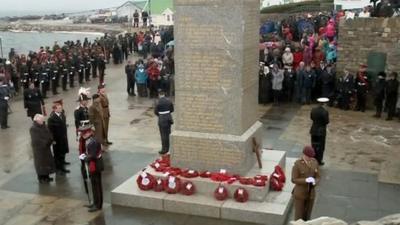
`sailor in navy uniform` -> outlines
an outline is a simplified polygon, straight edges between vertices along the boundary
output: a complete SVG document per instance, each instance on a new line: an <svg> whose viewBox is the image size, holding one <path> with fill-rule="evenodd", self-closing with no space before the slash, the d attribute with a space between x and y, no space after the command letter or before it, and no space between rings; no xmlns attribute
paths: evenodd
<svg viewBox="0 0 400 225"><path fill-rule="evenodd" d="M158 117L158 124L160 132L161 137L162 147L161 151L158 152L161 154L165 154L169 152L170 141L169 141L171 130L171 126L173 123L173 121L171 113L174 112L174 108L173 104L169 99L165 97L165 92L161 91L159 93L159 99L156 105L154 112Z"/></svg>

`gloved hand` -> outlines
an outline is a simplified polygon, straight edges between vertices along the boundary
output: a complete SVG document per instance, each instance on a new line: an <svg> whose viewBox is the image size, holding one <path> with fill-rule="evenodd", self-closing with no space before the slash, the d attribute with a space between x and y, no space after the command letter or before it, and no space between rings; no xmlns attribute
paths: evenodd
<svg viewBox="0 0 400 225"><path fill-rule="evenodd" d="M314 177L309 177L307 178L306 179L306 183L310 183L308 184L312 183L314 186L316 182Z"/></svg>
<svg viewBox="0 0 400 225"><path fill-rule="evenodd" d="M5 99L4 100L8 101L9 99L9 97L7 96L3 98Z"/></svg>
<svg viewBox="0 0 400 225"><path fill-rule="evenodd" d="M86 154L81 154L79 157L80 160L85 160L87 158Z"/></svg>

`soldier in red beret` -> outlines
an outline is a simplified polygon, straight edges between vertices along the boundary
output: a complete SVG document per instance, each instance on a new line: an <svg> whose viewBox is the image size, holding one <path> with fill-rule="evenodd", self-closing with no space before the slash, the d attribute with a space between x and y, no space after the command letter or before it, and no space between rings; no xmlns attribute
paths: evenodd
<svg viewBox="0 0 400 225"><path fill-rule="evenodd" d="M295 184L295 186L292 193L294 198L295 216L294 221L301 219L305 221L309 220L311 215L312 210L315 198L315 186L320 182L320 176L318 162L314 159L315 154L314 149L310 146L305 146L303 150L303 156L296 161L292 169L292 177L291 181Z"/></svg>

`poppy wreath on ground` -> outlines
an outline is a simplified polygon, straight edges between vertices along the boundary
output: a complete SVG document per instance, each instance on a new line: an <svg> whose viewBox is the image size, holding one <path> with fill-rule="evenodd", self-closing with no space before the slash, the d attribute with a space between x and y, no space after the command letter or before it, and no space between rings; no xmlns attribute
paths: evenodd
<svg viewBox="0 0 400 225"><path fill-rule="evenodd" d="M238 188L235 192L234 195L234 199L238 202L239 202L243 203L248 201L249 197L249 195L246 189L242 188Z"/></svg>
<svg viewBox="0 0 400 225"><path fill-rule="evenodd" d="M232 177L226 182L229 184L231 184L240 179L241 178L236 177Z"/></svg>
<svg viewBox="0 0 400 225"><path fill-rule="evenodd" d="M280 181L278 177L279 177L279 175L275 173L271 176L270 180L270 184L271 188L275 191L282 191L283 187L284 187L284 183Z"/></svg>
<svg viewBox="0 0 400 225"><path fill-rule="evenodd" d="M182 172L181 169L173 167L170 167L166 169L165 172L166 174L167 172L167 176L176 176L174 177L181 175Z"/></svg>
<svg viewBox="0 0 400 225"><path fill-rule="evenodd" d="M181 182L179 178L174 176L168 176L163 182L164 191L168 193L169 194L175 194L179 192L181 187Z"/></svg>
<svg viewBox="0 0 400 225"><path fill-rule="evenodd" d="M284 172L280 166L278 165L276 166L275 167L274 173L277 174L278 174L279 177L278 178L280 182L285 183L286 181L286 177Z"/></svg>
<svg viewBox="0 0 400 225"><path fill-rule="evenodd" d="M151 164L151 167L157 172L165 172L168 168L169 167L165 164L162 164L158 162L155 162Z"/></svg>
<svg viewBox="0 0 400 225"><path fill-rule="evenodd" d="M161 179L157 179L156 182L156 184L154 186L154 191L156 192L160 192L164 191L163 181Z"/></svg>
<svg viewBox="0 0 400 225"><path fill-rule="evenodd" d="M212 174L210 174L212 173L208 171L204 171L199 174L201 176L199 177L206 178L210 178Z"/></svg>
<svg viewBox="0 0 400 225"><path fill-rule="evenodd" d="M247 185L253 184L254 180L255 179L247 177L243 177L239 179L240 184Z"/></svg>
<svg viewBox="0 0 400 225"><path fill-rule="evenodd" d="M194 194L196 190L194 184L192 182L188 181L187 181L183 183L181 188L181 192L184 196L185 195L189 196Z"/></svg>
<svg viewBox="0 0 400 225"><path fill-rule="evenodd" d="M228 191L227 188L221 185L220 186L219 185L215 191L214 190L214 195L215 199L219 200L220 201L226 200L227 199L229 194L228 195Z"/></svg>
<svg viewBox="0 0 400 225"><path fill-rule="evenodd" d="M139 175L136 181L138 186L140 189L145 191L153 189L156 183L156 180L151 174L144 172L140 175Z"/></svg>
<svg viewBox="0 0 400 225"><path fill-rule="evenodd" d="M264 175L258 175L254 177L254 180L253 185L256 186L261 187L266 186L266 182L268 181L268 176Z"/></svg>
<svg viewBox="0 0 400 225"><path fill-rule="evenodd" d="M187 178L194 178L199 176L199 173L197 171L193 170L184 170L183 172L182 170L181 176Z"/></svg>
<svg viewBox="0 0 400 225"><path fill-rule="evenodd" d="M233 176L230 175L226 173L216 172L212 173L211 174L211 180L219 182L224 182L230 180Z"/></svg>

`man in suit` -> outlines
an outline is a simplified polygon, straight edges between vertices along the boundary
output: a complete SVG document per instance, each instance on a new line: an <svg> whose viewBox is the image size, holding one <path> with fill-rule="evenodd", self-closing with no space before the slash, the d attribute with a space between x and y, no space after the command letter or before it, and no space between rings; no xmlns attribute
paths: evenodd
<svg viewBox="0 0 400 225"><path fill-rule="evenodd" d="M109 102L108 98L106 94L105 86L106 85L102 84L98 86L98 92L100 100L100 104L102 108L103 112L104 128L105 133L103 145L110 145L113 143L109 141L108 136L108 132L110 116Z"/></svg>
<svg viewBox="0 0 400 225"><path fill-rule="evenodd" d="M328 123L329 125L329 113L324 107L324 105L330 100L327 98L320 98L316 100L319 102L319 106L313 108L311 112L310 117L313 122L312 126L310 130L311 138L311 142L316 154L315 153L317 162L318 161L319 165L324 165L323 159L324 149L325 151L326 129Z"/></svg>
<svg viewBox="0 0 400 225"><path fill-rule="evenodd" d="M159 151L159 154L165 154L169 152L169 148L170 144L169 140L171 131L171 126L173 123L173 121L171 113L174 112L174 108L173 104L169 99L165 97L165 92L161 91L159 93L159 99L155 107L154 112L158 117L158 124L160 132L161 137L162 147L161 151Z"/></svg>
<svg viewBox="0 0 400 225"><path fill-rule="evenodd" d="M296 221L300 219L306 221L310 219L311 214L315 198L315 186L320 182L320 176L318 162L314 159L315 154L314 149L310 146L305 146L303 150L303 156L296 161L292 169L292 176L291 180L295 185L295 186L292 192L294 198L295 216L294 220Z"/></svg>
<svg viewBox="0 0 400 225"><path fill-rule="evenodd" d="M53 106L53 110L48 120L48 127L53 136L54 143L53 144L53 151L56 169L61 174L69 173L70 171L65 168L65 164L66 165L70 164L65 161L65 157L67 153L69 153L67 130L66 118L63 109L62 105L59 101L55 101Z"/></svg>

